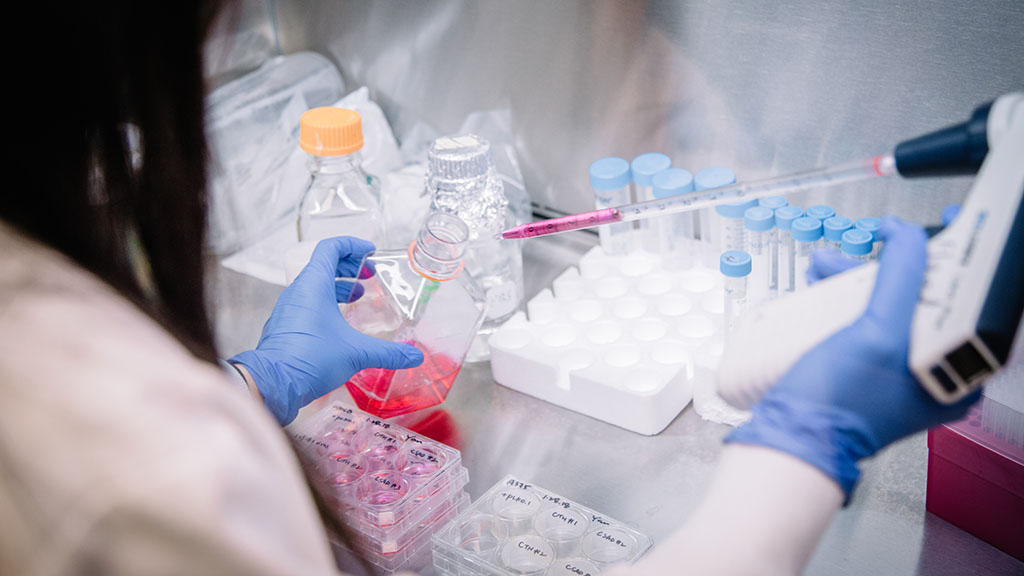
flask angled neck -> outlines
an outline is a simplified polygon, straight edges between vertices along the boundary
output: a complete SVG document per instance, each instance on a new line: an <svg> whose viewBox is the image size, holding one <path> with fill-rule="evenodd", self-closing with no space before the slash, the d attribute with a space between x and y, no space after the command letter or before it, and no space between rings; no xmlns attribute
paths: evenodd
<svg viewBox="0 0 1024 576"><path fill-rule="evenodd" d="M416 239L410 246L410 263L417 273L431 280L443 281L455 278L462 271L464 255L469 241L469 230L463 221L456 216L444 213L433 213L428 218L418 234Z"/></svg>

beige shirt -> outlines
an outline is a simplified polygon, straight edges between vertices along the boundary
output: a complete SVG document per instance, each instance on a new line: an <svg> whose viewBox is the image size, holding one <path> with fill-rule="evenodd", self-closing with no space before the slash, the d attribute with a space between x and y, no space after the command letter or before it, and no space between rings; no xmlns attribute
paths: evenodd
<svg viewBox="0 0 1024 576"><path fill-rule="evenodd" d="M103 283L61 255L23 237L0 222L0 574L14 576L65 574L179 574L316 575L337 573L322 525L289 445L269 413L229 384L217 367L196 360L167 332Z"/></svg>

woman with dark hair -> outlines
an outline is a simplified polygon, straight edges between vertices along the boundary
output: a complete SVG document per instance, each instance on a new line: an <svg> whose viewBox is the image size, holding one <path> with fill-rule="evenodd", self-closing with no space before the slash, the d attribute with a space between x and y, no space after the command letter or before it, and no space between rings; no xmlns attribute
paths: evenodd
<svg viewBox="0 0 1024 576"><path fill-rule="evenodd" d="M319 500L316 479L307 475L281 430L303 405L337 387L363 367L406 368L422 363L422 354L411 346L372 339L347 326L338 309L337 276L350 276L371 244L348 237L321 241L305 269L279 299L256 348L218 367L202 289L206 186L201 45L217 9L212 3L192 1L146 3L123 0L55 8L44 2L28 5L26 22L46 24L46 43L62 59L48 63L32 59L17 76L9 167L32 176L27 184L10 188L0 206L0 574L180 574L315 575L336 573L324 526L345 540L345 529ZM752 420L730 434L710 490L686 525L626 572L656 574L687 572L702 574L798 573L859 477L857 462L899 438L962 414L973 397L953 407L940 406L920 388L907 367L910 324L925 273L925 237L920 227L889 219L880 233L886 241L874 294L864 316L805 355L754 407ZM843 267L823 261L814 263L820 275Z"/></svg>
<svg viewBox="0 0 1024 576"><path fill-rule="evenodd" d="M302 405L334 389L363 367L404 368L420 364L423 355L411 346L372 339L350 328L338 312L334 281L338 271L357 266L372 244L340 237L320 243L307 269L281 297L256 349L218 367L204 298L203 265L207 177L201 48L218 8L213 2L124 2L75 4L49 16L40 4L32 21L46 22L50 47L62 58L48 66L32 61L18 83L31 88L12 109L33 110L29 125L19 129L14 165L32 176L31 184L10 191L0 207L0 574L335 574L323 524L346 537L340 523L319 502L315 479L300 466L282 430ZM238 391L249 389L267 411Z"/></svg>

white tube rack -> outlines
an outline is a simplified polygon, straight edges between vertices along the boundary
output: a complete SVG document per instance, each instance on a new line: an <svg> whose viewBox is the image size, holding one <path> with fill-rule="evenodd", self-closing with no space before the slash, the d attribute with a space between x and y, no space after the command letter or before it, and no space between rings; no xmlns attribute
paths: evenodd
<svg viewBox="0 0 1024 576"><path fill-rule="evenodd" d="M723 292L718 272L702 266L676 271L661 269L657 255L639 251L625 256L608 256L597 246L582 257L577 267L570 267L527 304L527 314L517 313L490 338L492 374L498 384L641 434L654 435L663 430L692 400L695 388L713 393L713 377L721 356Z"/></svg>

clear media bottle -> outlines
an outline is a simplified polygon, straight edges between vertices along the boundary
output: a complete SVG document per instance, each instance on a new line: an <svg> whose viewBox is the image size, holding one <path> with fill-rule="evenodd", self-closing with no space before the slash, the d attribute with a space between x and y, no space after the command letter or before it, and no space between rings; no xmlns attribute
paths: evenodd
<svg viewBox="0 0 1024 576"><path fill-rule="evenodd" d="M881 220L876 217L865 217L857 220L854 224L854 228L870 233L873 240L873 247L869 259L873 260L877 259L881 249L882 243L879 237L879 231L881 227Z"/></svg>
<svg viewBox="0 0 1024 576"><path fill-rule="evenodd" d="M300 147L310 155L307 165L311 173L311 178L301 200L298 221L298 240L304 243L314 243L325 238L342 235L354 236L377 243L383 240L384 233L380 207L380 187L376 179L362 171L360 150L363 146L361 118L356 111L334 107L321 107L309 110L302 115L300 121Z"/></svg>
<svg viewBox="0 0 1024 576"><path fill-rule="evenodd" d="M720 257L720 270L724 277L724 295L723 328L724 340L728 343L729 335L735 327L735 323L747 306L748 290L748 281L752 268L750 255L746 252L733 250L722 253Z"/></svg>
<svg viewBox="0 0 1024 576"><path fill-rule="evenodd" d="M770 254L772 246L776 245L776 237L773 211L767 207L757 206L747 210L744 215L744 224L747 236L747 251L751 259L751 272L748 284L748 301L750 306L755 306L768 299L770 279L772 275Z"/></svg>
<svg viewBox="0 0 1024 576"><path fill-rule="evenodd" d="M844 255L852 259L864 262L869 261L873 246L873 239L870 233L862 230L850 229L843 233L841 241L841 250Z"/></svg>
<svg viewBox="0 0 1024 576"><path fill-rule="evenodd" d="M778 233L776 229L775 240L771 245L769 249L769 297L774 297L778 292L779 255ZM788 200L783 196L772 196L759 199L757 205L771 209L774 215L775 210L784 207L788 205Z"/></svg>
<svg viewBox="0 0 1024 576"><path fill-rule="evenodd" d="M832 207L825 205L815 205L807 208L805 212L807 217L815 218L822 222L836 215L835 211Z"/></svg>
<svg viewBox="0 0 1024 576"><path fill-rule="evenodd" d="M589 172L591 185L595 194L595 208L601 209L619 206L632 202L629 187L631 171L629 163L620 157L606 157L591 164ZM630 252L633 248L633 222L620 222L599 227L600 245L605 253L611 255L622 255Z"/></svg>
<svg viewBox="0 0 1024 576"><path fill-rule="evenodd" d="M795 289L795 246L792 234L792 223L803 216L803 210L795 206L785 206L775 210L775 222L778 236L777 240L778 250L778 280L777 291L780 296L787 293L792 293Z"/></svg>
<svg viewBox="0 0 1024 576"><path fill-rule="evenodd" d="M431 198L432 211L457 215L469 228L469 242L465 258L465 267L486 294L487 312L479 334L467 356L467 361L474 362L489 359L489 336L519 309L524 294L521 242L501 241L495 238L501 231L516 224L514 215L509 209L502 182L496 172L489 141L472 134L436 139L428 150L426 186Z"/></svg>
<svg viewBox="0 0 1024 576"><path fill-rule="evenodd" d="M820 247L822 235L822 225L819 219L808 217L802 217L793 221L791 231L794 242L795 254L794 276L795 280L795 291L800 291L807 288L807 271L811 264L811 254Z"/></svg>
<svg viewBox="0 0 1024 576"><path fill-rule="evenodd" d="M671 160L668 156L658 153L645 153L633 159L630 166L636 202L654 200L653 179L655 175L671 167ZM654 219L646 219L638 222L641 247L648 252L657 253L659 249L660 239L660 234Z"/></svg>
<svg viewBox="0 0 1024 576"><path fill-rule="evenodd" d="M679 214L670 214L650 219L653 229L657 232L659 241L657 250L661 255L662 266L669 269L685 269L693 266L695 246L693 213L688 212ZM652 180L653 197L657 199L669 198L694 191L694 179L689 171L677 168L670 168L655 175Z"/></svg>
<svg viewBox="0 0 1024 576"><path fill-rule="evenodd" d="M824 247L838 251L840 250L843 233L852 228L854 223L848 218L839 216L834 216L822 221L823 229Z"/></svg>
<svg viewBox="0 0 1024 576"><path fill-rule="evenodd" d="M364 411L387 418L443 403L463 363L466 354L484 318L486 300L483 292L471 276L463 271L463 258L469 243L469 229L459 218L451 214L435 213L430 215L414 242L405 250L383 251L365 257L355 280L363 289L352 288L350 301L342 305L342 315L354 327L369 336L412 344L424 353L424 363L418 367L402 370L367 369L357 373L346 385L356 404Z"/></svg>

